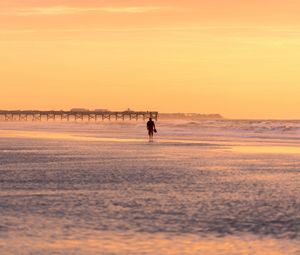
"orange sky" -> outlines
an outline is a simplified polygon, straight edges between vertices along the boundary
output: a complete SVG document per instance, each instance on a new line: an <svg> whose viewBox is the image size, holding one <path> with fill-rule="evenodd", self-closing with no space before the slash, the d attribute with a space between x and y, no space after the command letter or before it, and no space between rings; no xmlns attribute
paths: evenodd
<svg viewBox="0 0 300 255"><path fill-rule="evenodd" d="M185 0L156 0L151 1L139 0L67 0L9 0L0 2L0 77L0 109L68 109L73 107L102 108L121 110L129 107L138 110L156 110L164 112L187 112L220 113L226 117L239 118L300 118L300 2L296 0Z"/></svg>

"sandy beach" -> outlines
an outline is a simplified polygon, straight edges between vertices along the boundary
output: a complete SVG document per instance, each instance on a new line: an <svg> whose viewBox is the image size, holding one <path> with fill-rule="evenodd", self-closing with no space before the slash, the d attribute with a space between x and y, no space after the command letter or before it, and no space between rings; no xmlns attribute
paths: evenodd
<svg viewBox="0 0 300 255"><path fill-rule="evenodd" d="M83 123L0 123L0 218L0 250L1 254L131 254L210 254L214 255L253 254L300 254L300 180L299 176L300 154L300 123L296 121L219 121L181 122L158 122L159 133L153 143L148 143L143 122L87 124Z"/></svg>

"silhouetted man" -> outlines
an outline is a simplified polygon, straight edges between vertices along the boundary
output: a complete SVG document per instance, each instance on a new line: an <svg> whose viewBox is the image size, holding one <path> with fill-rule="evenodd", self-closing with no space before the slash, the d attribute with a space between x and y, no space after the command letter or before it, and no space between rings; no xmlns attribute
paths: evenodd
<svg viewBox="0 0 300 255"><path fill-rule="evenodd" d="M151 141L153 140L153 136L154 132L156 132L155 124L153 120L151 119L153 118L149 118L149 121L147 123L147 127L149 138L150 142Z"/></svg>

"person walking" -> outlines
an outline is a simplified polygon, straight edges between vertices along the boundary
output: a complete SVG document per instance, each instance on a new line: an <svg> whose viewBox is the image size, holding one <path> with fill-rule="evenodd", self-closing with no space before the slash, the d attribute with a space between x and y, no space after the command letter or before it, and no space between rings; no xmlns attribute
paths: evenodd
<svg viewBox="0 0 300 255"><path fill-rule="evenodd" d="M153 141L153 137L154 133L158 132L156 130L156 129L154 121L153 122L152 118L149 118L149 121L147 123L147 128L149 137L149 141Z"/></svg>

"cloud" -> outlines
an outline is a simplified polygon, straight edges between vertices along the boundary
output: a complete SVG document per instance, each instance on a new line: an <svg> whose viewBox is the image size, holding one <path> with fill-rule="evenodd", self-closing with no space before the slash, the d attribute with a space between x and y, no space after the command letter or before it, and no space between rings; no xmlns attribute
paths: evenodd
<svg viewBox="0 0 300 255"><path fill-rule="evenodd" d="M119 8L113 7L100 8L100 11L112 13L142 13L154 11L161 9L162 9L162 7L146 6L142 7L123 7Z"/></svg>
<svg viewBox="0 0 300 255"><path fill-rule="evenodd" d="M0 33L24 33L47 32L71 32L69 33L78 32L134 32L147 31L151 32L160 31L197 32L205 33L206 32L216 32L220 35L224 34L237 34L241 35L258 34L263 36L274 35L282 35L282 34L294 36L300 36L300 26L265 26L261 25L257 26L245 25L246 26L240 25L219 25L195 25L184 25L180 26L176 25L172 26L150 26L142 27L138 26L136 27L132 27L123 28L125 27L115 28L88 28L90 27L82 28L59 28L37 29L0 29Z"/></svg>
<svg viewBox="0 0 300 255"><path fill-rule="evenodd" d="M53 7L45 7L23 8L18 8L0 11L0 15L17 16L34 16L57 15L79 14L84 13L138 13L143 13L155 11L165 7L145 6L141 6L121 7L96 7L92 8L78 7L56 6Z"/></svg>

